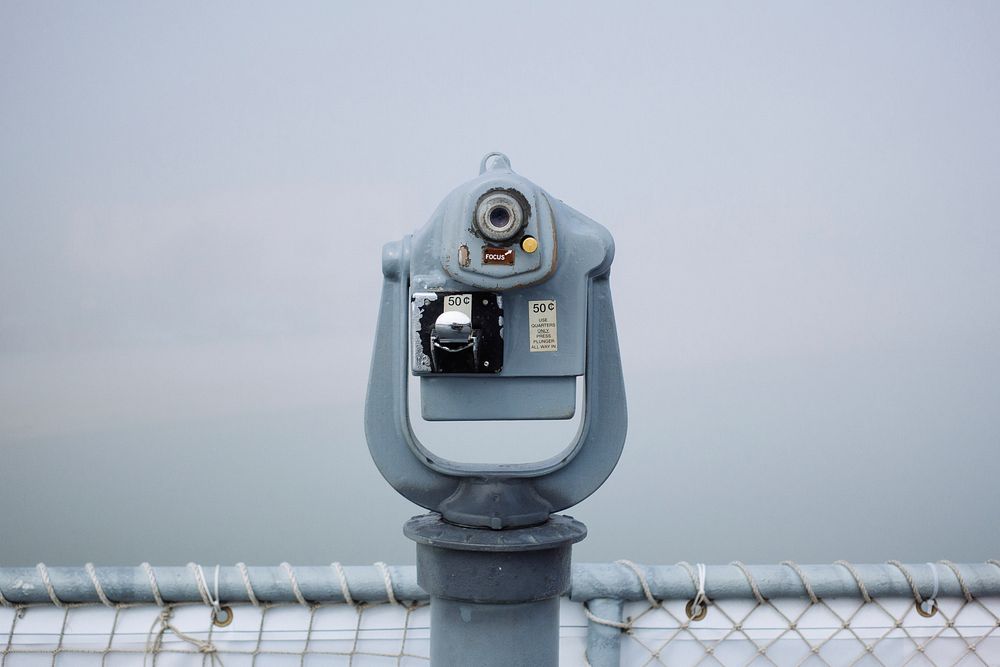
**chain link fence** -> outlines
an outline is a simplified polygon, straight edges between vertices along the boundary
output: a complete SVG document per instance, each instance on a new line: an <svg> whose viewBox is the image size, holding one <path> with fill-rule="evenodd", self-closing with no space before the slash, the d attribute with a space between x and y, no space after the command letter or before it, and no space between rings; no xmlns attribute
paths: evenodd
<svg viewBox="0 0 1000 667"><path fill-rule="evenodd" d="M933 616L922 617L912 599L885 599L866 602L854 599L806 600L786 599L770 601L725 600L708 605L706 615L696 622L689 619L685 612L686 603L673 601L652 607L643 603L629 603L623 611L629 623L622 642L620 664L625 665L932 665L1000 665L1000 616L1000 596L968 601L961 598L938 598Z"/></svg>
<svg viewBox="0 0 1000 667"><path fill-rule="evenodd" d="M958 565L946 561L936 564L833 565L709 566L643 566L623 560L612 564L574 565L572 589L561 605L560 662L570 665L1000 665L1000 562ZM429 665L429 606L412 567L391 567L380 563L370 567L330 567L226 568L93 568L0 568L0 667L32 665L228 665Z"/></svg>

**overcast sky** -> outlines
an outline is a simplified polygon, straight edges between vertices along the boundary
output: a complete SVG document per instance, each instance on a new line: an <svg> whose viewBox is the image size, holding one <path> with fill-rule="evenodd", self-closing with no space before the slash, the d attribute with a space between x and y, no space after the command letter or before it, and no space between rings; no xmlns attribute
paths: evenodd
<svg viewBox="0 0 1000 667"><path fill-rule="evenodd" d="M517 171L610 229L618 245L612 280L630 404L630 433L621 463L604 488L569 512L589 525L590 537L575 548L576 560L807 562L996 558L1000 553L1000 7L991 2L691 3L182 3L7 2L0 14L0 564L252 563L413 562L413 545L401 535L401 523L420 510L395 494L370 462L363 434L362 411L380 282L379 247L421 226L450 189L475 176L483 153L504 150ZM572 424L534 424L454 430L421 428L430 449L456 456L534 460L536 443L572 438Z"/></svg>

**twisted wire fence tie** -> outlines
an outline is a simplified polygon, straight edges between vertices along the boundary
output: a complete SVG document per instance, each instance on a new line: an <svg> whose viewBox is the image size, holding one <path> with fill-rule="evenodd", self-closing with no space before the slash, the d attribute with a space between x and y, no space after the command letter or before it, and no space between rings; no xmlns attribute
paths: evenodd
<svg viewBox="0 0 1000 667"><path fill-rule="evenodd" d="M58 598L51 582L47 566L41 562L36 565L36 569L40 577L50 599L55 606L61 608L65 608L64 603Z"/></svg>
<svg viewBox="0 0 1000 667"><path fill-rule="evenodd" d="M307 607L311 606L302 593L297 580L293 567L287 562L282 562L281 566L285 571L289 579L292 592L297 601L302 605Z"/></svg>
<svg viewBox="0 0 1000 667"><path fill-rule="evenodd" d="M812 604L818 604L819 600L814 591L809 580L798 564L790 560L784 560L780 564L791 568L799 578Z"/></svg>
<svg viewBox="0 0 1000 667"><path fill-rule="evenodd" d="M96 573L96 569L93 563L89 562L85 564L84 568L89 577L97 595L101 602L106 606L112 608L116 606L106 595Z"/></svg>
<svg viewBox="0 0 1000 667"><path fill-rule="evenodd" d="M863 599L866 604L871 603L873 599L868 592L867 588L862 578L852 563L845 560L837 560L834 564L839 565L847 569L853 578L861 594Z"/></svg>
<svg viewBox="0 0 1000 667"><path fill-rule="evenodd" d="M648 603L654 608L658 608L662 606L662 601L656 599L653 595L645 575L638 566L630 560L624 559L615 561L616 564L624 566L633 572L638 579Z"/></svg>
<svg viewBox="0 0 1000 667"><path fill-rule="evenodd" d="M239 572L250 603L255 607L260 607L260 603L255 594L249 575L248 568L244 562L238 562L236 566Z"/></svg>
<svg viewBox="0 0 1000 667"><path fill-rule="evenodd" d="M161 608L165 606L164 600L161 596L153 567L147 562L142 562L141 566L147 576L155 603Z"/></svg>
<svg viewBox="0 0 1000 667"><path fill-rule="evenodd" d="M331 567L337 575L338 581L340 586L341 592L346 604L353 606L357 606L351 594L347 579L345 570L340 562L331 562Z"/></svg>
<svg viewBox="0 0 1000 667"><path fill-rule="evenodd" d="M737 567L746 579L759 606L766 604L766 600L762 594L755 579L743 562L737 560L730 563L730 565Z"/></svg>
<svg viewBox="0 0 1000 667"><path fill-rule="evenodd" d="M381 571L389 603L393 605L400 605L394 594L393 584L390 572L386 563L380 561L373 564Z"/></svg>
<svg viewBox="0 0 1000 667"><path fill-rule="evenodd" d="M967 603L971 603L974 598L957 564L949 560L940 560L939 562L949 568L955 576L960 586ZM992 563L1000 567L1000 563L993 559Z"/></svg>

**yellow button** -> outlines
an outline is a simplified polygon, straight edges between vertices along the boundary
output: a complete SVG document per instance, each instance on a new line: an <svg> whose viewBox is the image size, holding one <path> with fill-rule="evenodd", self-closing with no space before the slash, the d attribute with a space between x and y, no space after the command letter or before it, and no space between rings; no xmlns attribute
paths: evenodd
<svg viewBox="0 0 1000 667"><path fill-rule="evenodd" d="M535 238L530 236L525 236L521 242L521 248L527 253L533 253L537 250L538 246L538 242Z"/></svg>

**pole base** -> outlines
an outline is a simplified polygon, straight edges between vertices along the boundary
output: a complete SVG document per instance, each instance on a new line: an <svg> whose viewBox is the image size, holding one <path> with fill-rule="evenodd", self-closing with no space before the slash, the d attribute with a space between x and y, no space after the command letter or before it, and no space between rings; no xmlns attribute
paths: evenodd
<svg viewBox="0 0 1000 667"><path fill-rule="evenodd" d="M569 589L570 581L571 546L586 537L586 526L571 517L554 515L546 522L533 527L502 530L479 529L454 525L443 520L439 514L433 513L412 518L404 525L404 534L417 543L417 582L431 597L431 662L436 667L476 665L484 667L527 665L538 667L555 667L558 662L559 597Z"/></svg>

